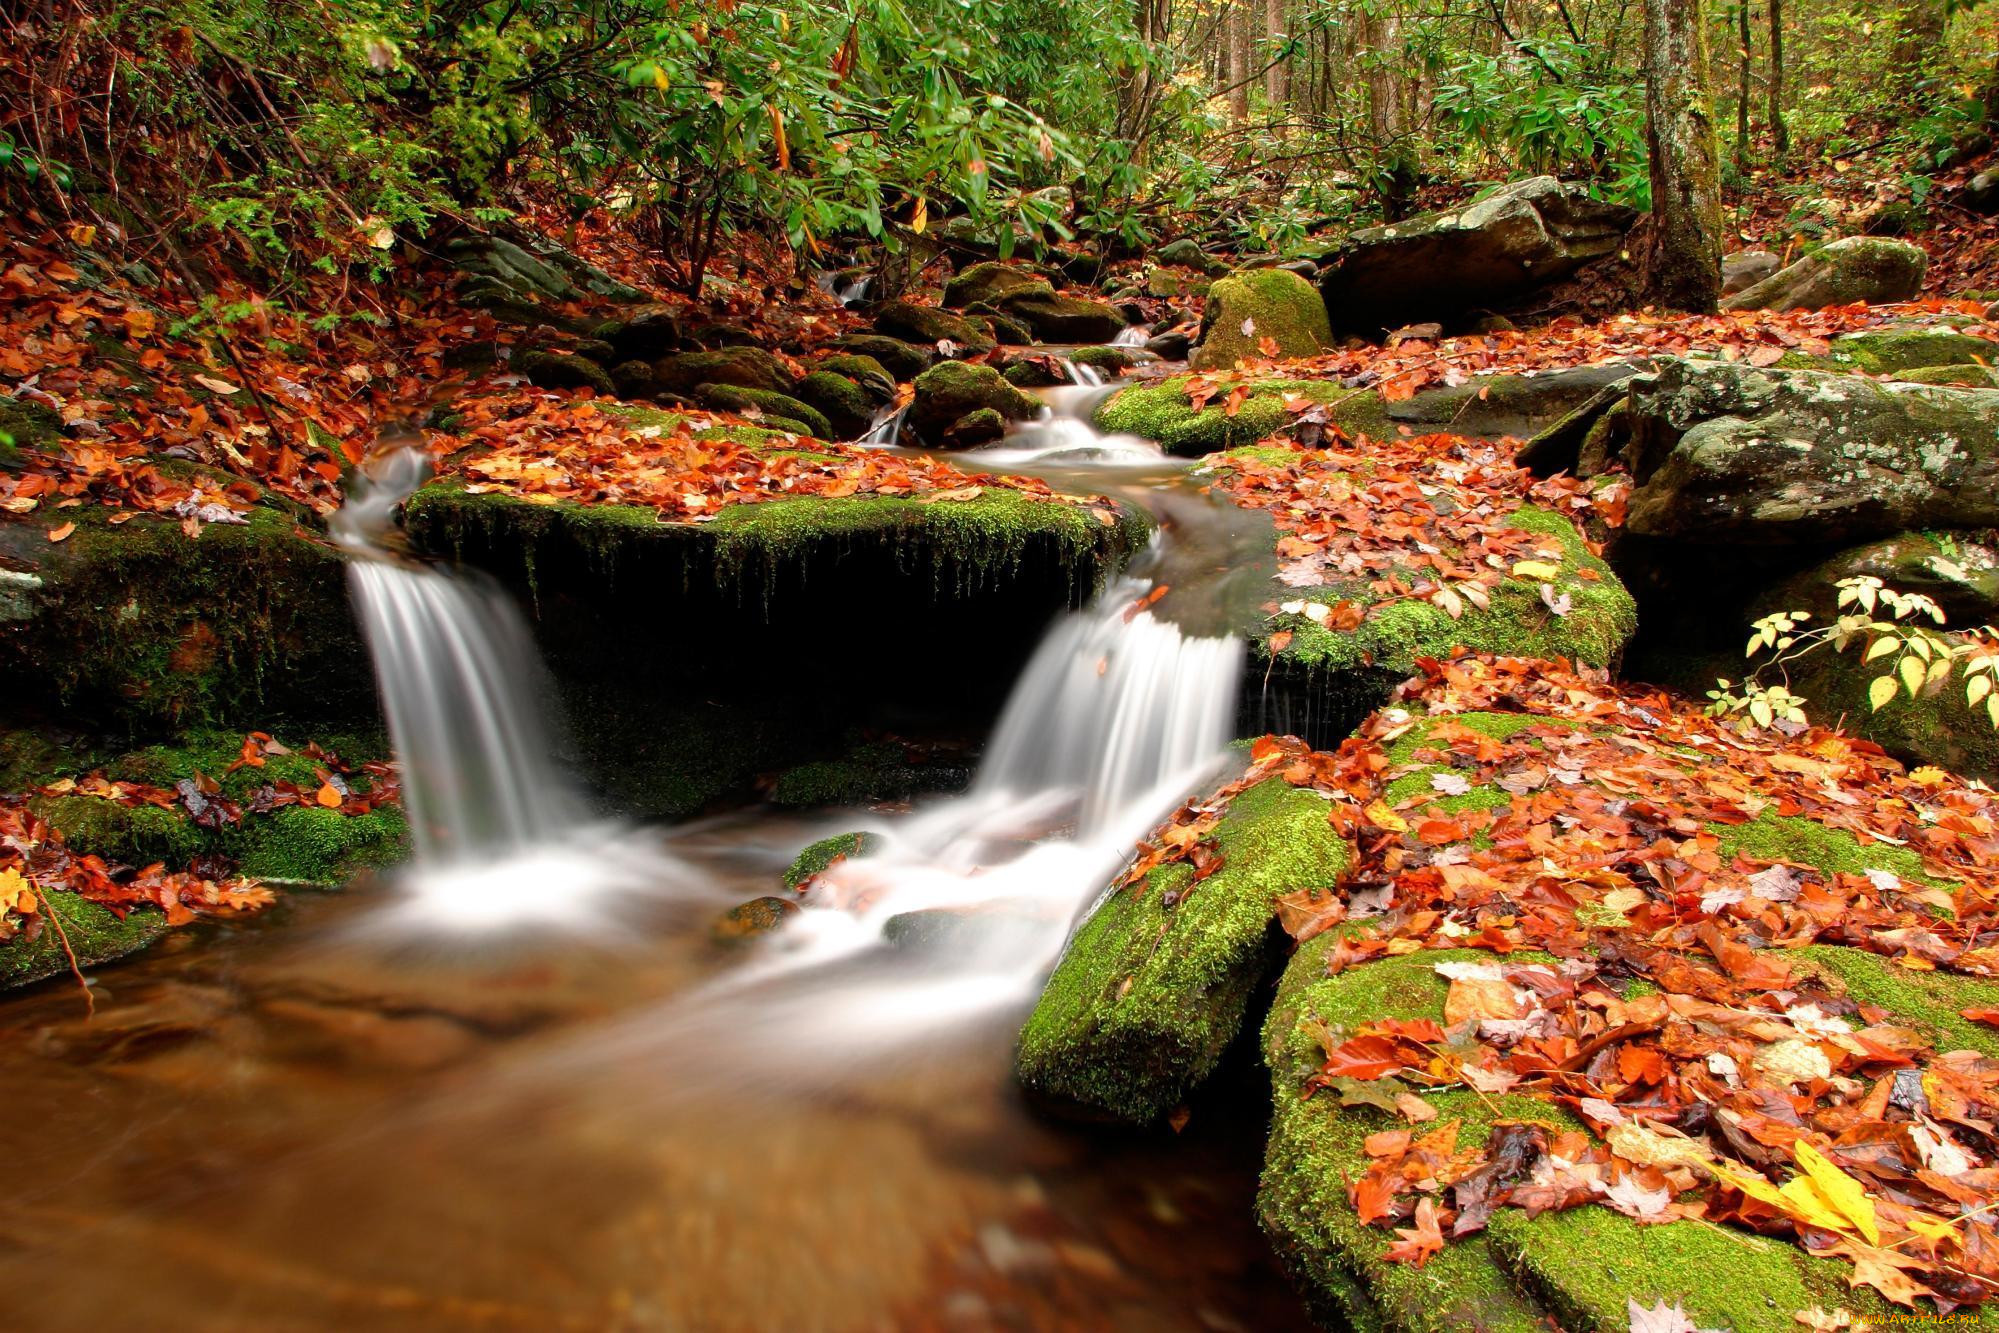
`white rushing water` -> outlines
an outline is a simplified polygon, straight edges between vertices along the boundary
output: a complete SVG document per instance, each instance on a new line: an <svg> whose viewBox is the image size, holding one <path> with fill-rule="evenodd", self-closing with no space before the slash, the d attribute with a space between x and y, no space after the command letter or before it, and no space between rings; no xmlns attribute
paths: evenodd
<svg viewBox="0 0 1999 1333"><path fill-rule="evenodd" d="M539 698L548 692L532 642L517 610L497 587L390 555L382 546L397 506L427 476L428 461L419 451L406 448L373 460L331 526L335 539L359 557L349 563L350 590L371 656L402 780L403 799L415 841L416 859L398 878L400 897L385 927L460 932L530 926L609 934L609 911L617 901L670 881L673 867L623 831L595 820L556 762L556 744Z"/></svg>
<svg viewBox="0 0 1999 1333"><path fill-rule="evenodd" d="M1100 433L1093 424L1093 416L1101 404L1118 390L1116 385L1104 385L1099 377L1092 382L1082 382L1035 391L1043 406L1035 420L1013 423L1001 443L970 452L967 457L981 468L1000 469L1046 464L1076 464L1108 468L1152 467L1166 457L1157 444L1138 436ZM1075 367L1095 375L1093 367Z"/></svg>
<svg viewBox="0 0 1999 1333"><path fill-rule="evenodd" d="M1116 334L1109 345L1116 347L1143 347L1150 337L1150 329L1144 325L1134 324L1126 327Z"/></svg>

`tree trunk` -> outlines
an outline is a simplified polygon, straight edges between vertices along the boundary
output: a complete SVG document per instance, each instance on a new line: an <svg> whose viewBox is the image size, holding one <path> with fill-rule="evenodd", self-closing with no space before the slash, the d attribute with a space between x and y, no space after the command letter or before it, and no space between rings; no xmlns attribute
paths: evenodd
<svg viewBox="0 0 1999 1333"><path fill-rule="evenodd" d="M1701 0L1646 0L1644 33L1648 145L1653 213L1645 279L1647 298L1665 307L1700 313L1716 311L1719 302L1722 223L1717 142L1708 95L1708 61Z"/></svg>
<svg viewBox="0 0 1999 1333"><path fill-rule="evenodd" d="M1746 179L1749 173L1750 105L1752 94L1751 48L1751 20L1749 0L1737 0L1739 51L1739 68L1736 142L1734 148L1734 160L1738 177Z"/></svg>
<svg viewBox="0 0 1999 1333"><path fill-rule="evenodd" d="M1375 153L1378 157L1388 153L1400 133L1400 90L1390 49L1399 42L1399 19L1394 14L1369 12L1366 18L1363 39L1370 56L1366 75L1370 129Z"/></svg>
<svg viewBox="0 0 1999 1333"><path fill-rule="evenodd" d="M1227 101L1229 123L1234 126L1244 125L1249 115L1250 45L1249 20L1244 8L1245 0L1239 0L1230 7L1226 21L1227 61L1226 81L1229 89Z"/></svg>
<svg viewBox="0 0 1999 1333"><path fill-rule="evenodd" d="M1769 38L1768 119L1770 124L1774 151L1779 156L1789 154L1789 134L1782 107L1782 93L1784 77L1782 0L1768 0Z"/></svg>
<svg viewBox="0 0 1999 1333"><path fill-rule="evenodd" d="M1265 75L1265 90L1270 117L1282 121L1288 117L1291 94L1291 62L1289 58L1276 59L1276 51L1286 32L1285 0L1265 0L1264 13L1266 38L1269 46L1268 57L1271 63Z"/></svg>
<svg viewBox="0 0 1999 1333"><path fill-rule="evenodd" d="M1925 80L1937 76L1946 60L1945 43L1949 17L1944 0L1906 0L1895 17L1896 33L1891 49L1889 68L1898 93L1905 97L1913 96Z"/></svg>

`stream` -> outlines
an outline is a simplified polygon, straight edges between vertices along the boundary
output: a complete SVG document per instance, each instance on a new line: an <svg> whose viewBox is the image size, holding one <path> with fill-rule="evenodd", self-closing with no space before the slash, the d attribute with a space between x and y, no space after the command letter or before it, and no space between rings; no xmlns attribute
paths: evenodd
<svg viewBox="0 0 1999 1333"><path fill-rule="evenodd" d="M663 831L601 822L548 759L535 658L516 609L475 578L408 562L393 551L392 508L423 476L415 456L382 459L334 529L358 555L351 575L404 774L416 859L337 895L292 894L261 918L192 928L94 979L95 1019L86 1019L74 988L51 984L0 1003L0 1069L16 1129L16 1188L0 1207L0 1258L15 1327L126 1328L141 1291L149 1329L1284 1330L1309 1327L1254 1224L1252 1201L1268 1099L1261 1067L1238 1057L1195 1103L1181 1132L1100 1132L1052 1122L1026 1107L1010 1077L1012 1035L1068 936L1143 833L1228 764L1244 656L1236 632L1268 589L1268 519L1209 501L1152 445L1098 435L1086 424L1099 388L1045 390L1050 412L962 465L1043 476L1060 489L1111 491L1156 513L1161 537L1094 605L1056 621L1017 685L968 792L901 810L792 815L747 808ZM853 829L871 833L870 850L833 867L777 932L751 942L718 943L710 926L729 906L773 892L800 846Z"/></svg>

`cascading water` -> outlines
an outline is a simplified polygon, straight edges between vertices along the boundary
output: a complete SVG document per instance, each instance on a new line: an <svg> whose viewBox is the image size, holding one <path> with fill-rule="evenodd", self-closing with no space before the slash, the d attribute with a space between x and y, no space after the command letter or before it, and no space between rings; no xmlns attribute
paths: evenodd
<svg viewBox="0 0 1999 1333"><path fill-rule="evenodd" d="M1097 409L1117 388L1103 384L1100 375L1092 382L1083 382L1079 375L1078 383L1036 391L1044 407L1033 421L1013 423L1001 444L977 450L971 456L988 469L1045 464L1079 464L1112 468L1156 466L1166 457L1154 442L1132 435L1102 434L1092 422ZM1075 371L1096 374L1093 367L1077 366Z"/></svg>
<svg viewBox="0 0 1999 1333"><path fill-rule="evenodd" d="M1116 347L1143 347L1150 337L1150 328L1144 325L1135 324L1125 327L1116 334L1109 345Z"/></svg>
<svg viewBox="0 0 1999 1333"><path fill-rule="evenodd" d="M497 589L391 555L384 546L395 508L427 476L428 460L415 449L401 449L374 459L331 525L334 538L358 557L349 564L351 594L374 664L391 738L402 769L402 791L416 846L416 862L404 876L397 923L463 930L526 925L596 928L607 899L655 885L671 873L667 862L594 820L556 764L553 737L536 701L539 664L520 615Z"/></svg>

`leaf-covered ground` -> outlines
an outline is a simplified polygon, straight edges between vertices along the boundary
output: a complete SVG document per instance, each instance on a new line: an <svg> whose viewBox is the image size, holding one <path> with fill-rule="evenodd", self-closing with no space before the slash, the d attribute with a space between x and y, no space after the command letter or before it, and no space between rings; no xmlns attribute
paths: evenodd
<svg viewBox="0 0 1999 1333"><path fill-rule="evenodd" d="M1336 1117L1344 1106L1381 1106L1404 1126L1374 1134L1347 1197L1362 1221L1397 1235L1389 1257L1413 1265L1485 1227L1496 1211L1607 1207L1645 1224L1692 1218L1781 1238L1851 1264L1851 1282L1925 1311L1982 1303L1999 1287L1999 1232L1989 1205L1999 1181L1999 1017L1989 985L1931 986L1929 978L1999 976L1999 799L1933 769L1910 773L1868 744L1828 731L1742 734L1672 696L1546 661L1466 656L1431 663L1335 753L1265 737L1234 793L1273 774L1331 797L1328 818L1362 850L1360 871L1343 891L1292 894L1278 908L1297 939L1338 932L1324 962L1331 975L1426 951L1483 951L1436 966L1449 985L1440 1020L1380 1019L1317 1029L1324 1064L1292 1094ZM1463 1091L1546 1103L1547 1120L1504 1116L1479 1148L1464 1146L1429 1097ZM1212 802L1169 822L1140 853L1144 868L1181 858L1212 872ZM1854 949L1883 960L1864 974L1821 961Z"/></svg>

